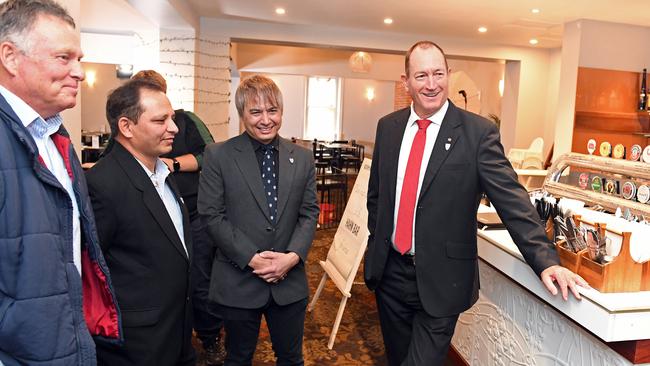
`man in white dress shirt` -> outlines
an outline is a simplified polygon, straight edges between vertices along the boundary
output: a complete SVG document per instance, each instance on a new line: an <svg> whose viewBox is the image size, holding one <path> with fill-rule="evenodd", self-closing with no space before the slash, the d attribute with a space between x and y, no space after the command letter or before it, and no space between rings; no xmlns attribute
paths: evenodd
<svg viewBox="0 0 650 366"><path fill-rule="evenodd" d="M122 312L125 343L123 347L97 345L98 364L115 365L194 365L195 357L191 344L191 289L190 285L191 247L189 216L168 168L159 157L170 151L178 129L173 120L174 111L166 95L159 85L145 80L130 80L109 94L106 113L115 143L113 149L87 173L89 190L97 223L99 238L114 280L118 300Z"/></svg>
<svg viewBox="0 0 650 366"><path fill-rule="evenodd" d="M94 339L117 343L121 337L120 317L106 264L100 249L83 173L59 112L75 106L80 82L84 80L79 34L72 19L65 9L52 0L10 0L0 4L0 364L10 365L23 364L93 365L96 361Z"/></svg>
<svg viewBox="0 0 650 366"><path fill-rule="evenodd" d="M520 252L551 294L561 294L566 301L570 291L579 300L578 286L589 286L582 278L560 265L553 244L549 242L525 190L518 182L516 174L504 154L497 126L484 118L458 108L448 100L450 70L444 53L440 47L431 41L420 41L411 46L405 56L405 73L400 77L412 100L411 106L384 116L378 123L367 197L369 237L364 266L364 281L375 294L389 366L436 366L444 363L459 314L471 307L477 301L479 285L476 212L482 193L486 193L496 208Z"/></svg>

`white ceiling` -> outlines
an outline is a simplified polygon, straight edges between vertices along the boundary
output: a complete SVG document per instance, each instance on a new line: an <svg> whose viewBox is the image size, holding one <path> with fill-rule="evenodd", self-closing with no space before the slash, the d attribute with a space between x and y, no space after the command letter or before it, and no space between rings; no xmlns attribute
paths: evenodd
<svg viewBox="0 0 650 366"><path fill-rule="evenodd" d="M189 6L199 17L225 18L307 25L311 24L379 31L427 35L432 41L437 36L470 38L475 41L482 39L487 43L521 46L529 46L528 39L537 38L540 43L535 47L550 48L561 46L563 24L578 19L590 19L650 27L650 1L646 0L328 0L324 1L306 0L186 0ZM275 14L275 7L286 8L286 14L281 16ZM476 31L479 26L486 26L489 30L482 35ZM390 16L395 22L391 25L385 25L382 20ZM532 14L531 8L540 8L540 14Z"/></svg>

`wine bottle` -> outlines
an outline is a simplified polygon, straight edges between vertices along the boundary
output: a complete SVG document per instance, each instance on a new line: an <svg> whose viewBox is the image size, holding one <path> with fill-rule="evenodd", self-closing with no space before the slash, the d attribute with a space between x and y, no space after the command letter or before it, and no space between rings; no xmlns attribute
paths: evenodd
<svg viewBox="0 0 650 366"><path fill-rule="evenodd" d="M639 101L638 110L642 111L646 110L647 103L647 99L646 78L646 69L644 68L643 70L641 86L639 98Z"/></svg>

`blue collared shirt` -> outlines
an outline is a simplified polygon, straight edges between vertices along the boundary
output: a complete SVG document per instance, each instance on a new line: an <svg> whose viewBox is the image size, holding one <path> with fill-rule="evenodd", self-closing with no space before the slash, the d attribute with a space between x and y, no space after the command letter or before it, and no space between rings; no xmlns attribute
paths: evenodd
<svg viewBox="0 0 650 366"><path fill-rule="evenodd" d="M72 220L73 234L73 257L74 263L81 275L81 243L80 216L78 204L73 189L73 183L66 168L63 158L50 137L57 132L62 124L62 117L58 114L43 121L47 124L46 132L41 136L35 133L32 124L38 119L44 119L34 109L17 96L2 86L0 84L0 92L10 106L23 124L28 130L35 142L40 156L47 168L56 178L62 186L67 192L72 202L73 210Z"/></svg>

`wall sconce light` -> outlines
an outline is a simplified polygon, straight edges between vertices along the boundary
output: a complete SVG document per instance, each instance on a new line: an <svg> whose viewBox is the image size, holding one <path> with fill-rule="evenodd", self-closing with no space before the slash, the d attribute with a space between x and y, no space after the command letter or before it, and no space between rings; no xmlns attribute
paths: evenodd
<svg viewBox="0 0 650 366"><path fill-rule="evenodd" d="M93 88L96 81L96 71L94 70L88 70L86 71L85 72L85 80L87 84L90 88Z"/></svg>
<svg viewBox="0 0 650 366"><path fill-rule="evenodd" d="M500 79L499 81L498 88L500 96L501 97L503 97L504 89L504 79Z"/></svg>
<svg viewBox="0 0 650 366"><path fill-rule="evenodd" d="M366 90L366 99L370 102L372 102L374 100L375 96L375 92L374 88L370 87L369 86Z"/></svg>
<svg viewBox="0 0 650 366"><path fill-rule="evenodd" d="M129 79L133 74L133 65L127 64L121 64L116 66L116 75L118 79Z"/></svg>
<svg viewBox="0 0 650 366"><path fill-rule="evenodd" d="M353 72L362 73L368 73L370 69L372 62L372 58L369 53L360 51L358 51L353 53L349 59L349 66Z"/></svg>

